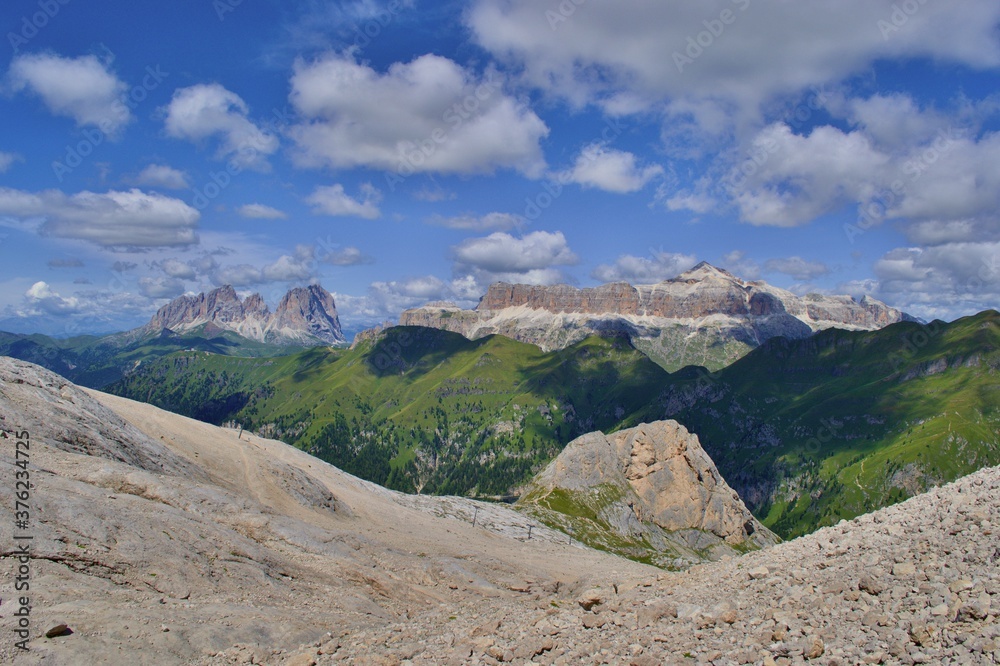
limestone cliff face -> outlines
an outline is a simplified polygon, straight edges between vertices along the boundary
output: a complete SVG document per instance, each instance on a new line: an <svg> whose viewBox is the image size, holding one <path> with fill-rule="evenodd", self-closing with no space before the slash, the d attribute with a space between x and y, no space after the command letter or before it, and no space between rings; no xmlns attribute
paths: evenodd
<svg viewBox="0 0 1000 666"><path fill-rule="evenodd" d="M848 296L809 295L802 297L760 281L748 282L704 262L677 277L657 284L633 286L621 281L583 290L565 285L540 286L500 283L491 285L475 310L463 310L452 304L433 304L403 312L399 324L426 326L457 332L474 340L494 333L537 345L545 350L560 349L595 333L624 335L670 370L694 363L714 369L729 363L771 337L804 338L819 330L834 327L859 330L873 330L910 317L867 296L857 301Z"/></svg>
<svg viewBox="0 0 1000 666"><path fill-rule="evenodd" d="M331 294L318 285L293 289L284 296L274 313L270 312L262 297L255 293L241 301L232 286L228 285L194 296L181 296L162 307L142 330L146 333L158 333L166 329L177 332L184 332L206 324L237 333L252 340L277 343L311 343L337 344L344 341L334 300Z"/></svg>
<svg viewBox="0 0 1000 666"><path fill-rule="evenodd" d="M703 555L718 556L736 549L758 548L774 544L779 540L754 517L737 494L725 481L697 438L674 420L644 424L608 435L598 432L586 434L574 440L544 469L533 479L521 502L529 510L571 532L578 530L610 543L609 535L631 542L642 541L654 549L693 559L688 549L698 551L693 560Z"/></svg>

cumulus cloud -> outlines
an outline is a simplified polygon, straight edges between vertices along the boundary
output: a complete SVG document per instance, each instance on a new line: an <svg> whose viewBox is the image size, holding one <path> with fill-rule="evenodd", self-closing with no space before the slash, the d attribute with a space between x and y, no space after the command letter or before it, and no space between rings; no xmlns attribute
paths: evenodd
<svg viewBox="0 0 1000 666"><path fill-rule="evenodd" d="M257 203L242 205L236 212L243 217L253 219L285 219L288 217L286 213L273 207Z"/></svg>
<svg viewBox="0 0 1000 666"><path fill-rule="evenodd" d="M358 247L351 246L345 247L332 247L321 257L321 261L336 266L350 266L374 263L374 258L362 252Z"/></svg>
<svg viewBox="0 0 1000 666"><path fill-rule="evenodd" d="M142 295L152 299L175 298L185 292L184 282L182 280L166 277L141 277L138 282L140 291Z"/></svg>
<svg viewBox="0 0 1000 666"><path fill-rule="evenodd" d="M559 265L571 265L578 262L578 257L570 250L563 232L536 231L521 237L516 237L506 233L497 232L485 237L468 239L452 248L452 254L458 263L494 273L524 273Z"/></svg>
<svg viewBox="0 0 1000 666"><path fill-rule="evenodd" d="M53 114L72 118L78 126L93 126L112 136L130 122L132 115L122 99L127 89L127 85L116 77L97 57L90 55L73 58L66 58L51 53L41 54L26 54L15 57L11 63L8 75L9 84L14 91L29 91L40 97L46 106Z"/></svg>
<svg viewBox="0 0 1000 666"><path fill-rule="evenodd" d="M64 315L79 312L81 308L81 302L75 297L65 298L53 290L47 282L40 281L33 284L24 294L26 301L35 311L39 310L45 313L56 315Z"/></svg>
<svg viewBox="0 0 1000 666"><path fill-rule="evenodd" d="M454 302L463 307L473 307L484 292L469 278L460 278L449 282L432 275L426 275L391 281L380 281L372 283L365 294L361 296L337 293L335 297L339 311L342 316L367 326L377 324L387 320L396 320L403 310L421 306L434 301L445 301Z"/></svg>
<svg viewBox="0 0 1000 666"><path fill-rule="evenodd" d="M499 168L511 168L530 176L540 175L545 166L539 141L548 134L548 128L536 114L503 91L503 83L491 69L481 77L445 57L427 54L407 63L393 63L384 74L356 61L352 53L327 54L312 62L298 60L295 65L290 98L297 112L306 120L289 130L296 145L296 159L301 166L342 168L366 167L395 172L400 178L415 173L487 173Z"/></svg>
<svg viewBox="0 0 1000 666"><path fill-rule="evenodd" d="M135 180L136 184L167 189L186 189L190 186L188 177L186 173L182 171L166 165L151 164L144 169L138 175Z"/></svg>
<svg viewBox="0 0 1000 666"><path fill-rule="evenodd" d="M719 267L728 271L738 277L747 280L755 280L760 278L760 267L758 263L747 255L745 251L741 250L733 250L721 257Z"/></svg>
<svg viewBox="0 0 1000 666"><path fill-rule="evenodd" d="M924 248L897 248L886 253L873 266L878 285L874 290L876 297L924 319L942 318L949 319L990 308L996 309L1000 293L1000 241L950 243Z"/></svg>
<svg viewBox="0 0 1000 666"><path fill-rule="evenodd" d="M583 148L572 168L562 174L562 180L615 193L631 193L642 189L654 178L664 173L663 168L657 165L639 166L637 158L633 153L610 148L600 143L594 143Z"/></svg>
<svg viewBox="0 0 1000 666"><path fill-rule="evenodd" d="M437 215L431 217L427 220L432 225L461 230L478 231L508 231L522 228L526 223L525 218L516 214L493 212L480 216L470 215L463 215L448 217Z"/></svg>
<svg viewBox="0 0 1000 666"><path fill-rule="evenodd" d="M167 277L184 280L195 280L198 276L198 272L197 268L189 262L185 262L175 258L169 258L159 263L158 266Z"/></svg>
<svg viewBox="0 0 1000 666"><path fill-rule="evenodd" d="M310 245L297 245L294 255L283 255L271 264L265 266L262 271L262 276L265 281L287 282L302 281L308 280L313 274L315 266L315 247Z"/></svg>
<svg viewBox="0 0 1000 666"><path fill-rule="evenodd" d="M630 255L620 255L613 264L602 264L596 267L591 274L593 278L606 282L626 281L635 284L643 284L660 282L672 278L693 267L697 262L696 256L692 255L659 251L652 253L652 257L641 257Z"/></svg>
<svg viewBox="0 0 1000 666"><path fill-rule="evenodd" d="M306 198L306 202L312 205L314 214L359 217L365 219L377 219L381 214L377 204L381 197L380 191L369 185L362 187L362 199L356 199L347 194L343 186L339 183L334 185L317 187L311 195Z"/></svg>
<svg viewBox="0 0 1000 666"><path fill-rule="evenodd" d="M280 142L276 136L265 131L249 119L249 107L240 96L216 83L196 85L176 90L166 110L165 122L167 134L171 137L199 142L216 136L220 140L215 157L229 160L239 167L265 171L270 168L267 157L277 151Z"/></svg>
<svg viewBox="0 0 1000 666"><path fill-rule="evenodd" d="M58 237L85 240L105 248L142 248L192 245L197 242L196 228L200 215L196 210L181 200L154 193L147 193L137 189L99 193L85 191L69 196L60 191L50 190L34 193L0 187L0 214L22 219L44 219L40 229L42 233Z"/></svg>
<svg viewBox="0 0 1000 666"><path fill-rule="evenodd" d="M801 281L808 281L830 273L830 269L822 262L806 260L798 256L793 256L786 258L776 258L767 260L764 264L764 271L783 273Z"/></svg>
<svg viewBox="0 0 1000 666"><path fill-rule="evenodd" d="M798 226L850 206L859 206L862 215L867 215L864 228L889 220L948 224L993 216L1000 202L1000 174L990 166L1000 160L1000 134L992 132L979 134L957 126L930 133L936 122L923 123L917 117L904 145L882 144L863 127L847 130L827 125L815 128L807 135L796 134L784 123L773 124L760 131L753 140L753 156L732 167L723 184L739 211L742 220L756 225ZM878 130L882 137L891 130Z"/></svg>
<svg viewBox="0 0 1000 666"><path fill-rule="evenodd" d="M598 103L614 113L642 111L673 100L711 101L748 110L773 97L844 79L882 58L925 58L980 68L1000 65L1000 47L995 36L1000 8L993 0L973 0L964 4L960 13L947 4L925 3L908 19L903 29L886 32L879 23L891 20L894 0L845 0L838 3L710 0L697 3L653 3L642 0L596 2L540 8L534 0L477 0L465 17L476 41L495 56L521 68L526 83L577 104ZM705 22L711 23L718 34L713 36ZM727 10L728 24L719 20ZM573 9L568 17L563 6Z"/></svg>

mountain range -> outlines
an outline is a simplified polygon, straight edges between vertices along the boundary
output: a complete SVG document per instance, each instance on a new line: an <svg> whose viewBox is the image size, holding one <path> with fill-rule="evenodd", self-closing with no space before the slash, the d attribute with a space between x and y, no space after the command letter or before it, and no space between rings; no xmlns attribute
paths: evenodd
<svg viewBox="0 0 1000 666"><path fill-rule="evenodd" d="M672 371L688 365L700 365L714 370L724 367L770 338L780 336L799 340L823 329L874 330L912 317L865 295L859 301L850 297L812 294L803 297L760 281L746 281L704 262L676 277L653 285L633 286L626 282L609 283L598 287L580 289L566 285L546 286L493 283L474 310L464 310L451 303L433 303L401 313L400 325L425 326L456 332L474 340L494 333L536 345L546 350L562 349L591 335L623 335L665 368Z"/></svg>
<svg viewBox="0 0 1000 666"><path fill-rule="evenodd" d="M219 330L232 331L249 340L280 345L340 344L345 342L334 300L331 294L317 284L306 287L292 288L280 301L272 314L260 294L254 293L241 301L233 287L228 285L194 296L180 296L158 310L148 324L138 330L141 335L158 334L165 329L182 334L207 324Z"/></svg>
<svg viewBox="0 0 1000 666"><path fill-rule="evenodd" d="M241 300L232 286L227 285L205 293L181 296L160 308L146 325L131 330L101 337L88 336L60 339L37 334L29 335L0 332L0 354L39 364L85 386L100 388L114 382L146 361L185 349L194 349L224 355L255 356L273 356L312 346L341 344L345 341L332 295L318 285L292 289L280 301L273 314L258 293Z"/></svg>

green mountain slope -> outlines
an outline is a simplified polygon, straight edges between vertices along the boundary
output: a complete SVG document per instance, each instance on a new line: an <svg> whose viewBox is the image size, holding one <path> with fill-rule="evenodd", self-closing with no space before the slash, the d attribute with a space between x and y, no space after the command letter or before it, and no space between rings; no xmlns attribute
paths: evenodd
<svg viewBox="0 0 1000 666"><path fill-rule="evenodd" d="M1000 314L992 310L948 324L937 322L927 325L905 322L874 332L825 331L803 341L771 340L727 368L713 374L690 368L675 374L658 401L665 416L676 419L697 434L724 476L763 523L783 537L792 537L909 497L930 487L1000 461Z"/></svg>
<svg viewBox="0 0 1000 666"><path fill-rule="evenodd" d="M116 334L102 337L82 336L65 339L53 338L39 334L26 335L0 332L0 354L31 362L58 373L77 384L93 388L102 388L121 379L125 373L132 371L142 363L182 350L197 350L226 355L251 356L272 356L286 354L302 347L273 345L253 341L210 324L206 324L183 334L178 334L165 330L159 334L136 338L127 334Z"/></svg>
<svg viewBox="0 0 1000 666"><path fill-rule="evenodd" d="M592 431L633 425L649 417L650 398L658 393L669 375L622 339L590 338L562 351L546 353L533 346L495 335L472 342L454 333L419 327L395 327L349 351L316 349L276 359L240 359L204 353L180 353L148 364L108 389L112 392L217 423L233 421L267 435L280 437L350 472L396 489L429 493L505 496L525 481L575 436Z"/></svg>

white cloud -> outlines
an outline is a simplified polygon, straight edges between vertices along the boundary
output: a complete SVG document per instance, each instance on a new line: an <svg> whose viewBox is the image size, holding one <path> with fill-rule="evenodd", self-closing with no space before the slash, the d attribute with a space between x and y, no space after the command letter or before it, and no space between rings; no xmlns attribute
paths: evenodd
<svg viewBox="0 0 1000 666"><path fill-rule="evenodd" d="M363 253L359 248L351 246L341 248L337 247L331 249L320 258L322 262L337 266L350 266L374 263L374 258Z"/></svg>
<svg viewBox="0 0 1000 666"><path fill-rule="evenodd" d="M196 228L200 213L181 200L154 193L147 193L137 189L99 193L85 191L69 196L59 191L51 190L34 193L0 187L0 214L23 219L45 219L39 231L53 236L85 240L107 248L185 246L197 243Z"/></svg>
<svg viewBox="0 0 1000 666"><path fill-rule="evenodd" d="M432 225L461 230L480 231L508 231L522 228L526 223L525 218L516 214L493 212L482 216L468 215L463 215L448 217L437 215L431 217L427 220Z"/></svg>
<svg viewBox="0 0 1000 666"><path fill-rule="evenodd" d="M19 154L4 152L0 152L0 173L4 173L16 162L23 161L23 157Z"/></svg>
<svg viewBox="0 0 1000 666"><path fill-rule="evenodd" d="M768 99L843 79L866 68L877 59L925 58L941 62L959 62L979 69L1000 65L1000 48L995 35L1000 6L992 0L970 0L958 11L948 3L923 3L900 29L885 33L878 22L891 20L895 0L844 0L835 3L758 0L708 0L696 3L673 3L630 0L541 6L533 0L477 0L465 17L475 39L496 57L523 68L525 82L576 104L596 102L615 112L635 112L674 100L715 101L750 113Z"/></svg>
<svg viewBox="0 0 1000 666"><path fill-rule="evenodd" d="M171 278L186 280L195 280L199 272L195 266L190 263L174 258L168 258L158 265L165 275Z"/></svg>
<svg viewBox="0 0 1000 666"><path fill-rule="evenodd" d="M168 136L195 141L203 141L215 136L220 136L216 157L220 159L228 159L238 167L266 171L270 168L267 157L278 150L279 140L275 135L265 132L248 118L249 108L241 97L217 83L196 85L176 90L166 110L165 124Z"/></svg>
<svg viewBox="0 0 1000 666"><path fill-rule="evenodd" d="M152 299L176 298L185 292L184 282L182 280L166 277L143 277L138 280L140 292L142 295Z"/></svg>
<svg viewBox="0 0 1000 666"><path fill-rule="evenodd" d="M658 165L639 166L635 155L630 152L609 148L599 142L583 147L572 168L561 175L562 180L615 193L631 193L640 190L654 178L663 174L664 170Z"/></svg>
<svg viewBox="0 0 1000 666"><path fill-rule="evenodd" d="M728 271L739 278L746 280L755 280L760 278L760 266L756 261L746 255L745 251L741 250L734 250L721 257L719 267Z"/></svg>
<svg viewBox="0 0 1000 666"><path fill-rule="evenodd" d="M363 200L359 200L347 195L342 184L317 187L312 194L306 198L306 202L312 205L314 213L332 216L351 216L366 219L377 219L381 214L377 204L381 197L380 192L371 186L362 187Z"/></svg>
<svg viewBox="0 0 1000 666"><path fill-rule="evenodd" d="M298 245L294 255L283 255L274 262L264 267L262 271L262 276L266 281L287 282L305 281L314 275L315 261L315 247L307 245Z"/></svg>
<svg viewBox="0 0 1000 666"><path fill-rule="evenodd" d="M190 186L187 174L184 172L166 165L151 164L144 169L135 179L136 184L167 189L186 189Z"/></svg>
<svg viewBox="0 0 1000 666"><path fill-rule="evenodd" d="M528 273L552 268L552 266L577 264L578 258L569 247L563 232L536 231L519 238L506 233L497 232L485 237L468 239L452 248L452 253L457 263L491 273L503 274Z"/></svg>
<svg viewBox="0 0 1000 666"><path fill-rule="evenodd" d="M253 219L285 219L288 217L286 213L273 207L257 203L242 205L236 212L243 217Z"/></svg>
<svg viewBox="0 0 1000 666"><path fill-rule="evenodd" d="M764 271L783 273L801 281L808 281L830 273L830 269L823 262L809 261L797 256L785 258L776 258L765 261L764 266Z"/></svg>
<svg viewBox="0 0 1000 666"><path fill-rule="evenodd" d="M29 90L39 96L53 114L74 118L78 126L94 126L112 137L132 119L131 113L122 100L127 90L126 84L117 78L97 57L90 55L67 59L54 54L26 54L15 57L11 64L8 76L11 87L16 91Z"/></svg>
<svg viewBox="0 0 1000 666"><path fill-rule="evenodd" d="M653 252L652 258L629 255L620 255L612 265L604 264L597 266L590 276L603 282L611 282L624 281L634 284L644 284L660 282L675 277L679 274L693 267L697 262L696 256L665 252Z"/></svg>
<svg viewBox="0 0 1000 666"><path fill-rule="evenodd" d="M379 281L371 284L365 295L359 296L337 293L335 297L342 318L349 319L362 325L373 325L388 320L396 320L403 310L421 306L432 301L452 301L464 307L473 307L484 292L470 276L448 282L432 275L426 275L391 281Z"/></svg>
<svg viewBox="0 0 1000 666"><path fill-rule="evenodd" d="M427 54L407 63L394 63L384 74L356 61L351 54L328 54L312 62L296 61L290 98L297 112L307 120L289 131L297 145L296 158L301 166L342 168L367 167L395 172L400 178L415 173L489 173L498 168L511 168L530 176L540 175L545 166L539 142L549 131L539 116L502 91L503 83L491 69L481 78L445 57Z"/></svg>
<svg viewBox="0 0 1000 666"><path fill-rule="evenodd" d="M996 309L1000 293L1000 241L986 242L953 242L926 248L897 248L885 254L874 264L874 272L878 282L874 292L877 297L914 315L927 319L939 318L949 319L990 308Z"/></svg>
<svg viewBox="0 0 1000 666"><path fill-rule="evenodd" d="M33 284L24 294L26 300L31 307L46 313L56 315L63 315L75 313L81 310L81 302L75 297L64 298L51 289L50 285L42 280Z"/></svg>
<svg viewBox="0 0 1000 666"><path fill-rule="evenodd" d="M255 266L248 264L238 264L219 267L212 275L213 282L217 285L231 285L237 288L257 285L263 282L263 275L261 269Z"/></svg>

